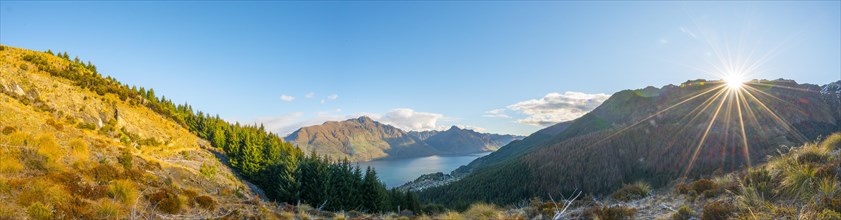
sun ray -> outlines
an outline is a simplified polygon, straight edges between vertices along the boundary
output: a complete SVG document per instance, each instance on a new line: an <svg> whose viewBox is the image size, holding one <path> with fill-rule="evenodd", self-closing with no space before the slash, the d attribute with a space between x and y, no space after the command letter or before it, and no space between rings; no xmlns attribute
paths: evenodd
<svg viewBox="0 0 841 220"><path fill-rule="evenodd" d="M802 134L800 132L793 128L794 127L781 118L762 102L749 92L744 93L744 94L752 99L762 107L763 107L763 110L771 116L771 118L775 120L778 124L783 125L783 129L785 129L790 133L794 135L800 142L806 142L807 138Z"/></svg>
<svg viewBox="0 0 841 220"><path fill-rule="evenodd" d="M739 97L741 96L740 93L735 93L737 101L736 104L740 127L742 140L743 148L743 154L746 160L746 163L749 169L751 166L751 161L749 151L749 147L747 142L747 138L742 113L740 101L738 101Z"/></svg>
<svg viewBox="0 0 841 220"><path fill-rule="evenodd" d="M722 107L727 97L723 97L721 101L707 126L707 127L702 136L690 159L689 163L685 172L683 176L684 178L687 177L693 166L698 154L704 143Z"/></svg>

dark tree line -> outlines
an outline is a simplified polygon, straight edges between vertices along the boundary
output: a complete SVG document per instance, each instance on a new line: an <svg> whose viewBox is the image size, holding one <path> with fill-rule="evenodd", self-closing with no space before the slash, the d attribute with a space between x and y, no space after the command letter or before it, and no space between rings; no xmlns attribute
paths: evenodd
<svg viewBox="0 0 841 220"><path fill-rule="evenodd" d="M266 131L263 126L234 124L228 123L219 117L196 111L188 104L176 104L162 96L158 98L153 89L138 88L121 83L111 77L102 77L91 62L84 63L77 58L71 60L65 51L54 56L70 61L65 67L60 63L52 63L47 57L52 51L44 53L34 53L25 55L23 59L34 64L41 70L49 73L54 76L71 80L77 85L95 92L100 95L111 94L117 95L121 100L137 105L142 105L174 121L198 136L209 141L211 145L224 151L231 166L249 181L261 187L273 201L295 204L299 202L330 210L357 210L369 212L379 212L409 210L416 212L420 211L418 197L415 193L393 190L389 191L378 178L375 170L370 167L363 171L346 160L334 160L314 154L306 155L298 148L284 141L276 134Z"/></svg>

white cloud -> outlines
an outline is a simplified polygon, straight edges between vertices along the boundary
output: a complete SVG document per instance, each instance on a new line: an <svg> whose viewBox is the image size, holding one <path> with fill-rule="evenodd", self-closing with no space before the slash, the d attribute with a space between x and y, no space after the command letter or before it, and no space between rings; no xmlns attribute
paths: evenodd
<svg viewBox="0 0 841 220"><path fill-rule="evenodd" d="M373 117L372 118L379 121L396 127L405 130L416 130L414 131L428 130L443 129L437 125L438 120L444 118L443 114L423 112L418 112L408 108L396 108L386 113L381 117L377 118Z"/></svg>
<svg viewBox="0 0 841 220"><path fill-rule="evenodd" d="M487 130L484 128L476 126L464 125L454 125L457 127L462 129L473 130L473 131L485 133L484 132Z"/></svg>
<svg viewBox="0 0 841 220"><path fill-rule="evenodd" d="M577 118L596 108L611 96L604 94L590 94L568 91L562 94L556 93L550 93L539 99L533 99L524 101L511 105L507 106L508 109L516 111L528 116L526 118L518 119L517 122L520 123L541 126L548 126L559 122L572 120Z"/></svg>
<svg viewBox="0 0 841 220"><path fill-rule="evenodd" d="M336 94L332 94L328 96L327 95L327 99L332 100L334 100L338 98L338 95Z"/></svg>
<svg viewBox="0 0 841 220"><path fill-rule="evenodd" d="M283 101L288 102L294 101L295 97L286 95L284 94L285 95L281 95L280 99Z"/></svg>
<svg viewBox="0 0 841 220"><path fill-rule="evenodd" d="M307 93L304 97L308 99L312 98L316 95L315 94L314 92L311 92Z"/></svg>
<svg viewBox="0 0 841 220"><path fill-rule="evenodd" d="M506 109L502 108L498 108L500 109L495 109L487 111L483 114L483 117L498 118L510 118L512 117L506 114L505 113Z"/></svg>

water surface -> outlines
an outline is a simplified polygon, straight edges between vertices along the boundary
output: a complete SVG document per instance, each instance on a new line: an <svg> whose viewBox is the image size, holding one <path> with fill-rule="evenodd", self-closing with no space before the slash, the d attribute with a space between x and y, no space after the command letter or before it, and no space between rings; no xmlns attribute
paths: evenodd
<svg viewBox="0 0 841 220"><path fill-rule="evenodd" d="M413 158L398 159L378 160L366 162L360 162L359 165L364 169L368 166L375 168L380 179L386 184L388 188L399 186L407 182L411 181L424 174L439 172L449 173L460 166L465 165L477 158L483 156L487 155L491 152L480 153L464 155L444 156L433 156Z"/></svg>

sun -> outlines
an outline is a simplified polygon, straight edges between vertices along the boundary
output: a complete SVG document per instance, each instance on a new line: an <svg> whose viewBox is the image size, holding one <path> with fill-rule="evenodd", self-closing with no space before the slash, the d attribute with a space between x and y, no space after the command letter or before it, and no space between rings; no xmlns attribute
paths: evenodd
<svg viewBox="0 0 841 220"><path fill-rule="evenodd" d="M742 74L731 74L729 75L724 77L723 80L729 89L740 89L743 85L745 81L741 75Z"/></svg>

